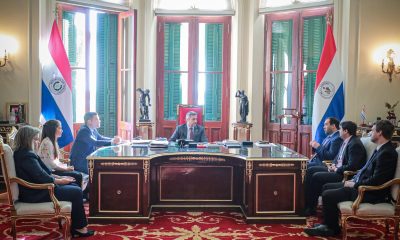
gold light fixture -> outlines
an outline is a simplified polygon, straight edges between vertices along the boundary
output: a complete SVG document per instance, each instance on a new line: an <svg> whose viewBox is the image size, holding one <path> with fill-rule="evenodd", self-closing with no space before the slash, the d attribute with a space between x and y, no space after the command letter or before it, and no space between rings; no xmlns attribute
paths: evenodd
<svg viewBox="0 0 400 240"><path fill-rule="evenodd" d="M4 56L0 58L0 67L2 67L6 66L6 64L8 60L7 50L5 48L4 52Z"/></svg>
<svg viewBox="0 0 400 240"><path fill-rule="evenodd" d="M398 74L400 73L400 68L398 65L397 68L398 68L396 71L396 63L394 62L395 54L394 50L393 49L389 49L385 58L383 59L382 60L382 72L387 74L389 76L389 80L391 83L393 73ZM397 61L397 65L399 64Z"/></svg>

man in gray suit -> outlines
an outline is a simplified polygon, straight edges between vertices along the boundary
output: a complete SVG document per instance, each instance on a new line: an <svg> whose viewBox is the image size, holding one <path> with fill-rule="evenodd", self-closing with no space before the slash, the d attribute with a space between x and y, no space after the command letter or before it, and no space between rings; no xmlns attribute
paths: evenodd
<svg viewBox="0 0 400 240"><path fill-rule="evenodd" d="M177 127L169 140L170 141L175 141L178 139L183 139L192 140L195 142L208 142L208 140L205 134L205 131L203 126L197 125L197 113L193 111L189 111L186 115L186 123L178 126Z"/></svg>

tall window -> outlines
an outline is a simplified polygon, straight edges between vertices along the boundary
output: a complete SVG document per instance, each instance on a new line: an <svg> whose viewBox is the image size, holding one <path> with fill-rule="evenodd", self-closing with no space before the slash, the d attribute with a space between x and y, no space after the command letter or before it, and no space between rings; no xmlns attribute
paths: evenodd
<svg viewBox="0 0 400 240"><path fill-rule="evenodd" d="M229 75L229 41L230 43L229 31L230 17L158 17L159 30L158 35L158 47L157 88L160 94L158 108L158 119L166 123L170 121L171 124L175 124L177 116L177 104L192 104L204 106L204 115L203 119L207 122L218 122L219 128L223 128L226 133L227 126ZM161 129L156 131L163 136L170 136Z"/></svg>
<svg viewBox="0 0 400 240"><path fill-rule="evenodd" d="M88 111L94 111L98 112L103 122L100 130L103 134L112 135L116 135L117 87L117 49L118 15L82 8L65 5L60 5L60 21L59 22L64 44L70 63L72 71L73 119L74 123L82 123L83 119L84 113Z"/></svg>
<svg viewBox="0 0 400 240"><path fill-rule="evenodd" d="M266 24L270 30L268 44L266 73L267 83L270 96L269 107L269 122L274 123L278 123L278 116L284 113L283 108L292 108L303 114L302 124L310 125L312 120L312 111L316 73L324 41L326 29L326 15L329 8L322 8L314 10L303 10L296 13L280 14L268 14Z"/></svg>

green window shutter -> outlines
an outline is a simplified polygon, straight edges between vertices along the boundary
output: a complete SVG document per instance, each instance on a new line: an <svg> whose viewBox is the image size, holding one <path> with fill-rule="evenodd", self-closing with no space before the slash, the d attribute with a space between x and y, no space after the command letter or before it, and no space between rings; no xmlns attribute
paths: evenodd
<svg viewBox="0 0 400 240"><path fill-rule="evenodd" d="M292 73L274 73L274 71L292 71L292 42L293 20L285 20L283 21L274 21L272 24L271 58L271 78L271 89L270 118L270 122L278 122L278 115L284 114L282 108L291 108L292 96Z"/></svg>
<svg viewBox="0 0 400 240"><path fill-rule="evenodd" d="M76 13L67 11L63 11L62 14L62 26L63 24L62 36L65 49L71 66L75 66L77 61L76 50L77 49L76 34L77 31L74 22L75 14ZM71 73L72 81L72 102L74 111L73 112L73 122L76 122L76 110L75 112L76 106L76 88L75 90L76 85L75 80L76 82L76 71L72 71Z"/></svg>
<svg viewBox="0 0 400 240"><path fill-rule="evenodd" d="M205 55L206 65L205 63L206 68L205 79L206 79L205 86L205 104L204 108L206 121L221 121L222 101L222 74L223 44L223 24L212 24L206 24L205 29L206 51Z"/></svg>
<svg viewBox="0 0 400 240"><path fill-rule="evenodd" d="M96 110L103 123L98 131L107 136L112 136L116 135L117 129L117 50L118 42L117 44L118 28L118 16L114 14L98 13L97 17L97 75L96 84L97 88L96 103Z"/></svg>
<svg viewBox="0 0 400 240"><path fill-rule="evenodd" d="M316 77L316 73L320 59L321 54L324 42L326 31L326 23L325 16L317 16L313 17L309 17L304 19L303 33L303 43L302 50L303 62L304 70L310 70L314 72L303 73L304 80L303 85L303 95L302 104L303 108L302 111L304 116L302 120L303 120L302 124L308 124L308 125L312 123L312 115L314 92Z"/></svg>
<svg viewBox="0 0 400 240"><path fill-rule="evenodd" d="M169 71L180 71L180 43L181 27L181 23L165 23L164 28L164 120L175 120L177 115L177 105L182 102L182 96L181 79L187 79L187 74L183 73L174 73Z"/></svg>

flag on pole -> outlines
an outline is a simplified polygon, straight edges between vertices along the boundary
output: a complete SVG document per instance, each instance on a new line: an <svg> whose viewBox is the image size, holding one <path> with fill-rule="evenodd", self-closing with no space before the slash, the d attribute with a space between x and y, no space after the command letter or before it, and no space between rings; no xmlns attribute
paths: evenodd
<svg viewBox="0 0 400 240"><path fill-rule="evenodd" d="M52 119L56 119L61 122L63 130L63 135L59 138L58 143L61 148L67 145L73 141L73 135L72 131L73 127L72 102L72 87L71 70L69 62L56 22L54 20L48 44L48 48L51 58L50 63L45 65L42 70L41 119L45 121Z"/></svg>
<svg viewBox="0 0 400 240"><path fill-rule="evenodd" d="M312 135L317 142L321 143L326 136L326 135L323 129L324 121L329 117L335 117L340 121L344 116L345 111L344 106L344 96L343 75L340 67L338 55L331 25L328 21L326 35L316 76L314 99L313 106L313 114Z"/></svg>

